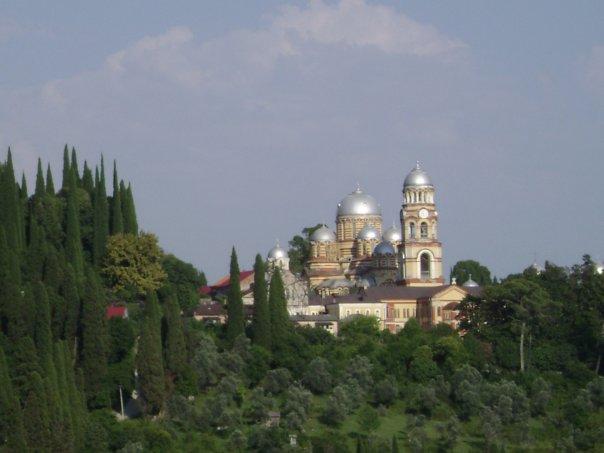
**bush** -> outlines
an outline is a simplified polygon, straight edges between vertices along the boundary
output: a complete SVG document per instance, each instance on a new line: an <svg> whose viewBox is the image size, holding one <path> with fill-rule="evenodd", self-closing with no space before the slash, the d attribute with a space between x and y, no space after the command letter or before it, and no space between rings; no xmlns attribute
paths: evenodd
<svg viewBox="0 0 604 453"><path fill-rule="evenodd" d="M398 395L398 387L396 381L391 377L386 377L377 383L375 387L374 394L374 399L376 403L381 404L388 405L392 404Z"/></svg>
<svg viewBox="0 0 604 453"><path fill-rule="evenodd" d="M322 394L327 392L331 389L332 383L332 377L329 371L329 363L324 358L318 357L311 361L305 373L304 372L303 382L314 394Z"/></svg>
<svg viewBox="0 0 604 453"><path fill-rule="evenodd" d="M291 385L292 379L291 373L285 368L278 368L268 372L265 377L263 386L267 392L276 395L280 394L284 391Z"/></svg>

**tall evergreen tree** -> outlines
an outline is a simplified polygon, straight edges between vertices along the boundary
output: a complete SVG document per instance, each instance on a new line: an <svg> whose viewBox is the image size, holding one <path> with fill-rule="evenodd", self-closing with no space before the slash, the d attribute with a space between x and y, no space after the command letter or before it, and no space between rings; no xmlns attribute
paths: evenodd
<svg viewBox="0 0 604 453"><path fill-rule="evenodd" d="M242 297L240 285L240 271L234 246L232 249L230 265L230 281L227 298L227 338L231 343L240 335L244 334L245 326Z"/></svg>
<svg viewBox="0 0 604 453"><path fill-rule="evenodd" d="M15 249L10 247L6 238L4 227L0 224L0 325L4 327L5 331L10 339L14 340L29 333L28 327L24 321L24 315L28 314L23 312L24 306L23 302L24 298L21 289L21 281L20 264Z"/></svg>
<svg viewBox="0 0 604 453"><path fill-rule="evenodd" d="M39 157L38 161L36 177L36 182L34 195L38 198L42 198L46 193L46 185L44 179L44 175L42 167L41 159Z"/></svg>
<svg viewBox="0 0 604 453"><path fill-rule="evenodd" d="M22 413L19 401L18 396L13 387L9 374L9 369L3 349L0 346L0 409L0 442L0 450L13 451L18 452L27 450L26 443L26 439Z"/></svg>
<svg viewBox="0 0 604 453"><path fill-rule="evenodd" d="M105 391L108 349L107 344L107 328L105 320L106 305L97 276L89 267L86 273L86 277L82 307L81 337L82 341L80 356L80 362L84 379L84 386L89 408L100 407L107 405L107 395Z"/></svg>
<svg viewBox="0 0 604 453"><path fill-rule="evenodd" d="M64 148L63 156L63 160L62 183L62 189L68 189L69 183L71 168L69 157L68 145L66 144Z"/></svg>
<svg viewBox="0 0 604 453"><path fill-rule="evenodd" d="M12 154L10 148L8 150L6 163L0 173L0 225L4 226L8 246L13 250L17 252L21 250L22 244L21 230L24 222L19 207L19 196L17 192L17 185L15 180L14 171L12 160Z"/></svg>
<svg viewBox="0 0 604 453"><path fill-rule="evenodd" d="M101 161L101 172L97 179L98 181L95 188L93 221L94 225L93 254L93 261L96 266L100 266L105 255L107 239L109 232L109 212L105 184L104 169L103 158Z"/></svg>
<svg viewBox="0 0 604 453"><path fill-rule="evenodd" d="M78 291L77 280L72 266L68 263L66 268L65 277L61 289L61 294L65 302L65 319L63 336L67 343L68 347L73 347L76 339L77 331L81 308L80 299Z"/></svg>
<svg viewBox="0 0 604 453"><path fill-rule="evenodd" d="M122 206L123 222L124 228L124 232L127 233L137 235L138 233L138 228L134 204L132 195L131 187L129 183L127 189L122 179L120 183L120 195Z"/></svg>
<svg viewBox="0 0 604 453"><path fill-rule="evenodd" d="M269 293L269 302L271 333L271 340L274 348L282 344L285 340L290 329L290 324L283 282L279 268L275 268L271 277Z"/></svg>
<svg viewBox="0 0 604 453"><path fill-rule="evenodd" d="M155 414L159 412L163 406L165 395L164 366L163 368L161 337L161 321L157 297L153 292L147 296L138 349L137 360L137 368L139 376L140 388L140 393L145 405L145 411L150 414Z"/></svg>
<svg viewBox="0 0 604 453"><path fill-rule="evenodd" d="M74 147L72 147L71 156L71 170L75 178L77 186L79 187L81 182L80 180L79 171L79 166L78 164L76 151Z"/></svg>
<svg viewBox="0 0 604 453"><path fill-rule="evenodd" d="M28 197L28 190L26 178L24 173L22 173L21 183L20 188L20 198L22 201L27 201Z"/></svg>
<svg viewBox="0 0 604 453"><path fill-rule="evenodd" d="M82 177L82 188L87 191L87 192L92 198L94 194L94 183L92 173L86 161L84 161L84 165Z"/></svg>
<svg viewBox="0 0 604 453"><path fill-rule="evenodd" d="M135 203L134 201L132 188L130 183L128 183L127 190L127 194L129 217L129 232L133 234L138 235L138 224Z"/></svg>
<svg viewBox="0 0 604 453"><path fill-rule="evenodd" d="M63 445L54 449L57 451L61 450L66 451L75 451L75 440L74 415L72 404L69 398L68 384L67 375L69 371L67 369L68 365L65 360L64 343L59 341L54 344L53 351L53 356L57 379L56 389L58 401L58 412L61 416L60 421L60 425L61 436L55 438L61 441Z"/></svg>
<svg viewBox="0 0 604 453"><path fill-rule="evenodd" d="M45 287L41 282L37 282L34 287L35 307L34 337L34 341L36 346L38 358L46 376L51 375L51 367L53 364L53 346L50 325L50 310L47 293Z"/></svg>
<svg viewBox="0 0 604 453"><path fill-rule="evenodd" d="M79 282L83 282L84 268L84 263L80 230L80 226L77 203L77 188L74 174L70 172L67 197L66 220L66 231L65 246L66 258L73 266Z"/></svg>
<svg viewBox="0 0 604 453"><path fill-rule="evenodd" d="M164 304L164 311L165 363L167 368L176 375L177 379L182 376L186 366L187 353L179 304L175 294L169 294Z"/></svg>
<svg viewBox="0 0 604 453"><path fill-rule="evenodd" d="M270 313L268 302L268 297L265 266L264 261L261 256L257 253L254 268L254 300L253 333L253 342L269 350L271 346L271 336Z"/></svg>
<svg viewBox="0 0 604 453"><path fill-rule="evenodd" d="M26 431L28 445L36 451L51 451L51 437L50 422L51 416L48 405L47 391L42 378L38 372L32 372L28 378L28 391L23 404L23 409Z"/></svg>
<svg viewBox="0 0 604 453"><path fill-rule="evenodd" d="M113 177L113 190L112 207L111 230L112 235L124 233L124 229L122 209L122 204L119 187L118 180L116 163L114 160Z"/></svg>
<svg viewBox="0 0 604 453"><path fill-rule="evenodd" d="M46 178L46 193L49 195L54 196L55 194L55 189L54 182L51 169L50 164L47 165Z"/></svg>

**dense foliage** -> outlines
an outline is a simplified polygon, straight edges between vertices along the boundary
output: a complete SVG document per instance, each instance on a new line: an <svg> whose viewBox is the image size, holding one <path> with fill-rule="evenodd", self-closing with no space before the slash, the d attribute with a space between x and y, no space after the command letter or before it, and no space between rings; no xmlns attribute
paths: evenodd
<svg viewBox="0 0 604 453"><path fill-rule="evenodd" d="M52 174L39 163L34 194L29 196L25 179L16 184L10 153L0 168L0 451L314 451L318 452L449 451L597 451L604 442L604 380L602 373L604 310L604 279L589 257L568 270L548 263L540 274L533 268L486 286L479 297L469 297L460 304L460 332L441 324L425 330L412 318L400 332L381 331L377 318L360 316L341 324L338 338L319 328L296 328L288 318L282 274L273 269L269 283L258 277L254 285L255 317L247 324L243 309L236 250L231 251L231 283L227 299L230 319L226 326L196 322L189 314L198 301L197 288L206 282L202 274L174 256L162 254L154 237L139 233L131 187L119 181L114 167L113 195L106 197L104 163L93 172L85 162L81 174L75 151L65 149L62 187L56 192ZM464 271L486 284L471 261L456 266L461 279ZM110 304L126 305L130 317L106 317ZM266 265L259 256L254 267L259 276L266 272ZM145 258L152 271L138 267ZM300 244L300 262L303 266L304 244Z"/></svg>

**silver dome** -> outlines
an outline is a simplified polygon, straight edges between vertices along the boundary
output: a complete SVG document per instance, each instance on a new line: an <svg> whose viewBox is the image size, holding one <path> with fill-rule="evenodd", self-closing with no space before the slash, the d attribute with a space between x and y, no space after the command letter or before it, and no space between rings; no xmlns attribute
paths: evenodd
<svg viewBox="0 0 604 453"><path fill-rule="evenodd" d="M416 165L406 177L404 181L404 187L432 187L432 183L428 175L420 166L418 161Z"/></svg>
<svg viewBox="0 0 604 453"><path fill-rule="evenodd" d="M394 225L393 226L387 229L383 234L382 239L385 241L392 243L398 242L402 241L402 234L400 228L399 228Z"/></svg>
<svg viewBox="0 0 604 453"><path fill-rule="evenodd" d="M366 224L359 232L356 237L361 240L375 240L379 239L379 232L376 228L369 224Z"/></svg>
<svg viewBox="0 0 604 453"><path fill-rule="evenodd" d="M335 234L327 226L323 225L321 227L314 231L310 237L310 241L315 242L335 242L336 238Z"/></svg>
<svg viewBox="0 0 604 453"><path fill-rule="evenodd" d="M467 288L475 287L479 287L480 285L472 279L472 277L470 273L468 279L463 285L463 287L469 287Z"/></svg>
<svg viewBox="0 0 604 453"><path fill-rule="evenodd" d="M373 251L373 255L394 255L396 254L395 250L393 246L390 242L384 241L383 241L378 244L375 247Z"/></svg>
<svg viewBox="0 0 604 453"><path fill-rule="evenodd" d="M268 255L268 259L273 260L281 259L289 257L288 256L287 251L280 247L279 242L280 241L277 241L275 246L269 250Z"/></svg>
<svg viewBox="0 0 604 453"><path fill-rule="evenodd" d="M357 189L348 195L338 204L337 211L337 216L356 215L381 215L381 208L375 198L370 195L365 193L358 186Z"/></svg>

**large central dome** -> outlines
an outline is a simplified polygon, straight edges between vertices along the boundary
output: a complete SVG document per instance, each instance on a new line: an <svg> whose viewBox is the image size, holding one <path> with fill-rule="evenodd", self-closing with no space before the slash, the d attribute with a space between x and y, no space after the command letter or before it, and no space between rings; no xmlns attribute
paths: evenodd
<svg viewBox="0 0 604 453"><path fill-rule="evenodd" d="M381 215L381 207L371 195L365 193L359 188L348 195L338 204L337 213L338 216L358 215Z"/></svg>

